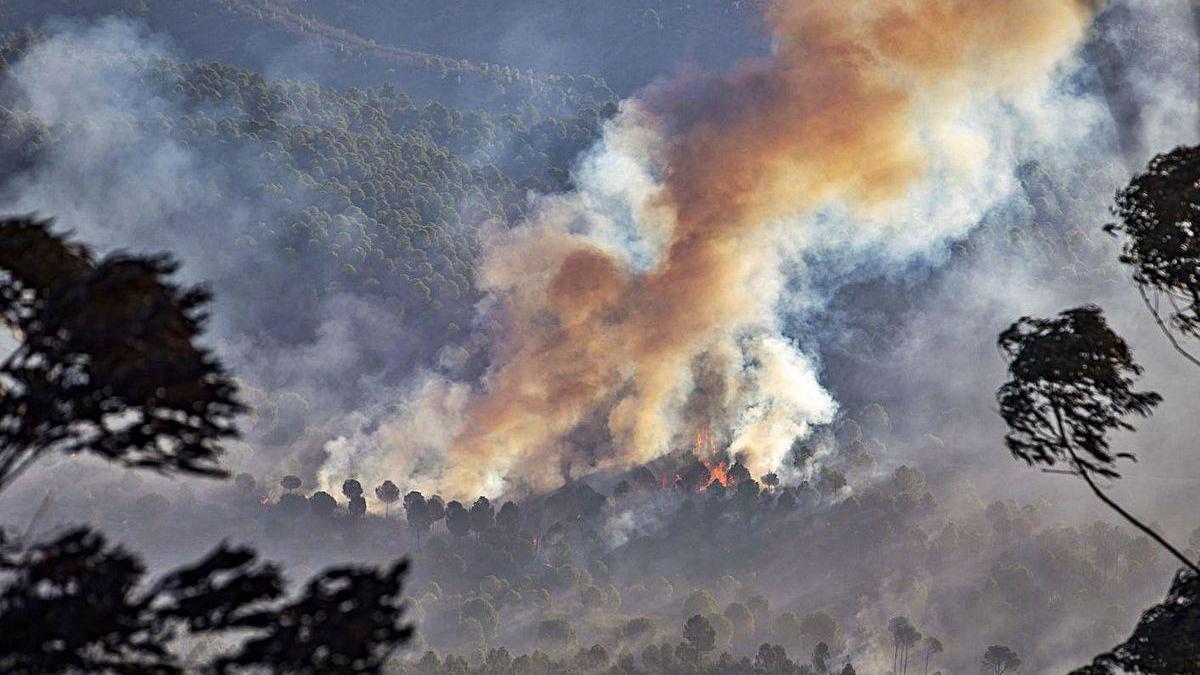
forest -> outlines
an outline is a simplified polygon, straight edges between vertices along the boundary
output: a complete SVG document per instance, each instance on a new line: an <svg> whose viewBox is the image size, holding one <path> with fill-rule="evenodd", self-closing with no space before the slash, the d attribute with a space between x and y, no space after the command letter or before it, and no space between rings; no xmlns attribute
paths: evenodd
<svg viewBox="0 0 1200 675"><path fill-rule="evenodd" d="M1200 244L1192 223L1200 204L1200 19L1189 2L1022 0L1009 8L956 0L814 3L802 0L455 3L360 0L0 0L0 465L0 672L11 673L831 674L1200 673L1200 520L1190 496L1200 478L1190 427L1200 363ZM926 44L946 30L974 48Z"/></svg>

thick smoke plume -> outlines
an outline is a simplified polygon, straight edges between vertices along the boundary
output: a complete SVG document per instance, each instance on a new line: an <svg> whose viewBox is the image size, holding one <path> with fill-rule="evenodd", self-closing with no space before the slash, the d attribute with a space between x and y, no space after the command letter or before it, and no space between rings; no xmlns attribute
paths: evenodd
<svg viewBox="0 0 1200 675"><path fill-rule="evenodd" d="M1013 140L980 113L1046 88L1057 65L1072 52L1084 32L1091 12L1076 0L1023 0L998 4L961 0L809 2L778 0L765 15L776 44L772 55L718 76L686 74L656 85L625 105L594 152L579 167L575 194L544 199L531 223L494 238L477 281L490 295L483 328L490 338L490 368L479 392L469 398L438 483L455 495L554 485L580 460L591 470L634 466L683 447L698 434L716 434L716 446L739 458L756 474L777 469L796 438L833 415L835 404L818 382L814 364L780 331L777 309L786 299L783 262L799 263L819 249L869 250L890 258L918 253L966 231L1005 190L1011 164L996 172Z"/></svg>

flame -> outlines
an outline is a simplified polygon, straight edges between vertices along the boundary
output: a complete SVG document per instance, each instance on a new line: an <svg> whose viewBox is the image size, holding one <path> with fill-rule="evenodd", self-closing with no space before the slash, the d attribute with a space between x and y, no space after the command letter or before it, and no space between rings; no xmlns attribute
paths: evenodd
<svg viewBox="0 0 1200 675"><path fill-rule="evenodd" d="M728 487L731 482L731 478L728 473L729 467L728 463L724 460L715 463L710 460L702 461L709 472L708 478L697 491L702 492L714 483L718 483L723 487Z"/></svg>
<svg viewBox="0 0 1200 675"><path fill-rule="evenodd" d="M269 498L268 496L264 496L259 499L260 504L265 505L269 504Z"/></svg>

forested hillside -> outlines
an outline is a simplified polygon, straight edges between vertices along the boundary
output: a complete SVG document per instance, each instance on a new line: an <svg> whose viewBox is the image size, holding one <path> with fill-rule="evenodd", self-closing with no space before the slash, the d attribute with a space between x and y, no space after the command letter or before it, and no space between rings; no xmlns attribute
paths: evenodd
<svg viewBox="0 0 1200 675"><path fill-rule="evenodd" d="M570 161L590 143L603 119L613 111L612 101L561 119L526 101L519 112L506 114L450 108L438 102L418 103L397 87L337 88L289 80L272 80L254 72L218 64L190 64L156 61L123 65L134 70L138 84L173 102L166 115L128 120L142 141L170 140L203 157L220 157L232 175L255 177L257 185L224 185L230 196L253 190L273 219L251 222L245 231L229 232L217 255L248 258L258 269L264 287L247 330L266 330L292 341L304 339L315 328L302 316L272 313L271 288L317 302L336 292L398 303L412 324L439 336L455 335L470 324L477 227L489 221L507 225L520 219L528 192L551 193L567 187ZM0 141L5 161L1 182L72 142L84 128L48 126L18 104L0 107ZM11 64L40 39L35 33L11 36L1 51Z"/></svg>
<svg viewBox="0 0 1200 675"><path fill-rule="evenodd" d="M81 4L69 0L51 0L35 3L8 3L0 5L0 25L5 31L42 29L57 24L114 17L141 22L156 33L166 36L188 60L213 61L259 71L342 86L400 86L421 100L438 99L457 104L513 111L526 103L560 116L590 106L601 106L614 96L604 81L586 72L543 71L502 62L474 61L434 48L426 52L389 41L377 41L326 23L275 0L184 0L169 2L147 2L143 0L103 0Z"/></svg>
<svg viewBox="0 0 1200 675"><path fill-rule="evenodd" d="M767 28L766 0L0 0L0 197L6 229L80 278L67 288L0 244L0 319L19 348L0 370L0 432L39 428L22 396L33 390L70 437L75 375L105 358L62 351L63 368L34 352L70 333L37 334L63 307L42 299L108 291L88 275L133 262L151 271L142 286L185 319L182 346L226 406L196 465L230 481L168 481L135 468L178 468L128 457L120 443L70 450L13 432L24 452L48 454L0 504L0 628L23 585L4 575L61 546L127 562L120 601L174 591L134 592L150 570L186 564L220 540L247 545L233 571L274 558L297 580L339 565L388 565L381 654L372 663L295 672L448 675L815 675L1064 672L1123 641L1144 609L1162 598L1178 565L1141 529L1096 509L1068 463L1043 475L1010 465L995 391L1012 350L997 356L997 334L1015 319L1085 302L1103 303L1137 349L1152 386L1166 394L1158 430L1120 426L1113 457L1146 457L1144 481L1123 494L1193 560L1200 555L1200 533L1189 501L1193 387L1134 290L1108 230L1113 193L1155 153L1193 132L1200 77L1183 52L1195 43L1190 2L1168 17L1143 0L1098 4L1043 0L1068 27L1019 32L1038 49L990 41L1017 24L994 5L948 2L818 3ZM78 321L129 349L108 375L138 374L136 406L159 403L154 345L140 343L143 298L132 291L112 301L131 318L116 329L91 314ZM199 619L187 631L154 636L167 661L195 669L234 653L242 638L205 636ZM138 438L142 426L104 418L112 386L78 404L98 420ZM288 616L279 569L265 566L272 617ZM329 649L304 652L271 637L257 646L317 663ZM976 71L982 52L954 51L963 34L1003 54ZM873 34L858 19L882 8L897 25ZM37 548L71 523L97 528ZM23 651L0 634L0 669ZM1195 251L1190 223L1170 238ZM1124 387L1143 373L1129 358ZM194 415L168 409L165 424Z"/></svg>

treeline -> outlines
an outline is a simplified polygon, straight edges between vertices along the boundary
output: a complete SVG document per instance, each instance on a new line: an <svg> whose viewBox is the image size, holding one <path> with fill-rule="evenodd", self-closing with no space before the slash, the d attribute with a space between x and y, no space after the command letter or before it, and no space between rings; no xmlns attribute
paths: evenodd
<svg viewBox="0 0 1200 675"><path fill-rule="evenodd" d="M1055 521L1050 504L979 500L973 485L952 471L933 481L920 470L905 465L884 472L891 422L881 406L871 405L795 449L791 462L813 478L787 488L772 476L756 478L739 465L730 466L728 484L712 483L709 468L682 453L666 465L639 468L604 494L579 481L546 496L493 502L484 496L466 502L399 489L392 481L364 490L352 480L340 495L319 491L304 501L292 476L275 504L272 486L239 476L243 508L255 515L268 542L320 536L313 547L349 548L367 557L406 548L414 552L414 590L410 605L420 634L411 656L432 649L443 672L460 672L456 653L475 669L500 647L532 658L538 649L554 667L579 669L584 662L614 667L629 653L646 672L662 672L645 660L648 646L663 660L662 640L678 639L687 621L698 616L713 635L703 666L717 672L752 672L759 647L765 643L805 657L823 644L838 667L861 650L902 641L888 617L923 610L922 622L945 643L947 664L977 663L983 646L1010 645L1030 664L1050 663L1064 649L1087 654L1118 640L1124 628L1113 606L1140 606L1169 571L1169 562L1148 538L1101 521L1073 527ZM1040 626L1083 620L1088 625L1073 635L1046 641ZM925 452L934 462L953 453L929 435ZM1200 527L1192 537L1193 554L1200 553ZM696 663L668 661L683 673ZM913 648L922 655L924 637L919 631ZM372 502L355 505L364 493Z"/></svg>

